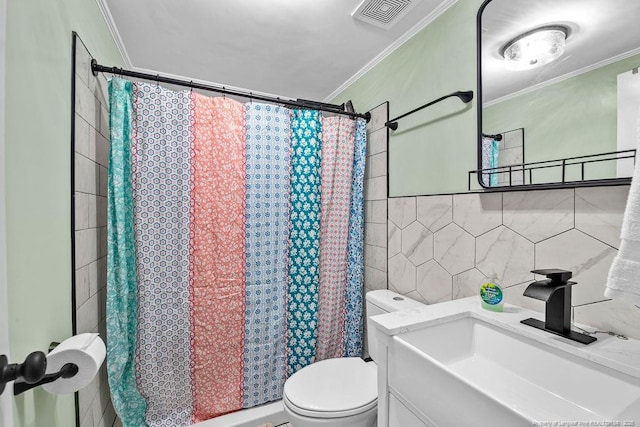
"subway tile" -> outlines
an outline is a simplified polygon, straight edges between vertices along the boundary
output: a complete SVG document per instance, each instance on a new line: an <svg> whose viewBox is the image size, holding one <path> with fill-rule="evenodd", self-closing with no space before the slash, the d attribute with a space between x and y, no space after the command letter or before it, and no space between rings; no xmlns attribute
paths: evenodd
<svg viewBox="0 0 640 427"><path fill-rule="evenodd" d="M92 404L94 399L98 392L99 385L100 379L97 374L90 383L85 387L79 391L79 405L80 418L83 419L88 415L92 416Z"/></svg>
<svg viewBox="0 0 640 427"><path fill-rule="evenodd" d="M92 194L96 194L100 177L99 172L99 166L91 160L79 154L75 154L75 158L74 162L75 166L75 190L85 193Z"/></svg>
<svg viewBox="0 0 640 427"><path fill-rule="evenodd" d="M376 269L385 272L387 271L387 252L386 248L376 246L368 245L364 245L364 253L365 265Z"/></svg>
<svg viewBox="0 0 640 427"><path fill-rule="evenodd" d="M93 77L91 70L91 57L88 51L84 45L80 42L76 43L75 58L75 68L76 73L85 84L88 84L90 76Z"/></svg>
<svg viewBox="0 0 640 427"><path fill-rule="evenodd" d="M93 296L98 290L101 287L99 271L99 261L95 260L87 266L88 270L89 286L89 296Z"/></svg>
<svg viewBox="0 0 640 427"><path fill-rule="evenodd" d="M75 271L75 281L76 309L86 302L90 296L90 280L89 276L90 266L85 266L80 268Z"/></svg>
<svg viewBox="0 0 640 427"><path fill-rule="evenodd" d="M89 332L94 332L98 324L100 311L99 304L99 298L98 294L94 294L83 304L79 307L76 314L77 326L77 334Z"/></svg>
<svg viewBox="0 0 640 427"><path fill-rule="evenodd" d="M368 289L373 290L386 289L387 285L387 274L377 269L365 266L365 274L364 279L365 285Z"/></svg>
<svg viewBox="0 0 640 427"><path fill-rule="evenodd" d="M97 194L101 196L107 196L108 180L108 172L107 168L100 166L98 166L99 170L99 188Z"/></svg>
<svg viewBox="0 0 640 427"><path fill-rule="evenodd" d="M75 206L74 213L75 230L82 230L90 227L89 215L90 216L89 196L84 193L76 192L74 196L74 202Z"/></svg>
<svg viewBox="0 0 640 427"><path fill-rule="evenodd" d="M374 132L385 127L385 124L388 119L388 103L385 102L371 110L371 119L367 125L367 130Z"/></svg>
<svg viewBox="0 0 640 427"><path fill-rule="evenodd" d="M99 281L98 282L98 287L106 286L107 284L107 257L105 256L106 257L99 258L97 264Z"/></svg>
<svg viewBox="0 0 640 427"><path fill-rule="evenodd" d="M364 199L368 201L373 200L383 200L387 199L387 176L365 179L364 184Z"/></svg>
<svg viewBox="0 0 640 427"><path fill-rule="evenodd" d="M88 207L88 228L98 228L97 211L97 196L93 194L88 194L86 195Z"/></svg>
<svg viewBox="0 0 640 427"><path fill-rule="evenodd" d="M401 198L392 198L388 200L388 219L401 229L406 227L416 220L416 197L403 197Z"/></svg>
<svg viewBox="0 0 640 427"><path fill-rule="evenodd" d="M109 123L109 114L105 104L101 103L99 107L99 116L100 114L99 123L99 128L100 134L105 138L110 138Z"/></svg>
<svg viewBox="0 0 640 427"><path fill-rule="evenodd" d="M109 149L109 140L104 136L98 133L95 137L95 162L104 167L108 167Z"/></svg>
<svg viewBox="0 0 640 427"><path fill-rule="evenodd" d="M97 259L98 249L98 229L91 229L81 230L76 232L75 260L76 264L76 268L80 268L89 264Z"/></svg>
<svg viewBox="0 0 640 427"><path fill-rule="evenodd" d="M385 248L387 245L387 230L385 224L378 224L370 223L365 225L365 243L371 245Z"/></svg>
<svg viewBox="0 0 640 427"><path fill-rule="evenodd" d="M503 194L503 224L526 238L535 243L574 228L574 189L569 189L555 190L508 192Z"/></svg>
<svg viewBox="0 0 640 427"><path fill-rule="evenodd" d="M107 228L105 227L100 227L98 230L99 238L98 257L96 258L100 258L103 257L107 255Z"/></svg>
<svg viewBox="0 0 640 427"><path fill-rule="evenodd" d="M367 170L367 177L372 178L387 175L387 152L382 152L377 154L367 157L367 162L369 167Z"/></svg>
<svg viewBox="0 0 640 427"><path fill-rule="evenodd" d="M370 223L381 223L383 224L387 222L387 200L377 200L375 201L369 201L365 202L365 222Z"/></svg>
<svg viewBox="0 0 640 427"><path fill-rule="evenodd" d="M387 152L387 144L388 134L386 128L370 133L368 137L367 148L366 152L367 156L371 156L377 154Z"/></svg>
<svg viewBox="0 0 640 427"><path fill-rule="evenodd" d="M95 146L94 142L95 136L95 131L80 115L76 113L75 116L74 142L75 148L75 152L81 154L90 159L95 159Z"/></svg>
<svg viewBox="0 0 640 427"><path fill-rule="evenodd" d="M76 82L75 86L76 90L75 97L75 110L89 125L95 129L99 127L100 105L94 94L86 83L76 76Z"/></svg>
<svg viewBox="0 0 640 427"><path fill-rule="evenodd" d="M96 217L97 221L96 223L97 227L103 227L107 226L107 198L102 196L96 196Z"/></svg>
<svg viewBox="0 0 640 427"><path fill-rule="evenodd" d="M99 308L98 316L98 320L101 321L106 317L106 307L107 291L107 287L105 286L101 286L103 287L99 288L97 293L98 297L98 310Z"/></svg>

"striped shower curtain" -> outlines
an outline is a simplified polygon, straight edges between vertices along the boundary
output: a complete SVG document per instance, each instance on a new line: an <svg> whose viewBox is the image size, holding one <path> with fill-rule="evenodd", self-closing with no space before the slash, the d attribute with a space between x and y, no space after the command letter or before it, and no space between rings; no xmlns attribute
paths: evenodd
<svg viewBox="0 0 640 427"><path fill-rule="evenodd" d="M112 79L110 83L110 123L111 139L108 196L107 365L113 404L125 426L186 426L227 413L280 399L285 379L303 367L326 358L360 355L362 350L363 220L362 188L366 147L365 122L341 117L324 117L315 110L291 110L278 106L207 97L188 91L171 91L157 85Z"/></svg>

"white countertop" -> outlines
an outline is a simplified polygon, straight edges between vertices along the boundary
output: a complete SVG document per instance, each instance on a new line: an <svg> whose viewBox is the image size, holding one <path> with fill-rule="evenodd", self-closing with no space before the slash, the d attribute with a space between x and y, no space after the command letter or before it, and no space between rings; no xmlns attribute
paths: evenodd
<svg viewBox="0 0 640 427"><path fill-rule="evenodd" d="M557 349L608 367L640 379L640 341L631 339L625 340L605 334L596 334L597 341L587 345L581 344L559 336L520 323L521 320L532 317L544 321L544 314L505 303L504 312L493 312L482 308L479 297L475 296L416 308L403 311L379 315L371 318L373 325L384 334L391 336L397 335L468 316L474 317L522 336L548 345ZM577 324L580 328L590 331L595 330L590 327Z"/></svg>

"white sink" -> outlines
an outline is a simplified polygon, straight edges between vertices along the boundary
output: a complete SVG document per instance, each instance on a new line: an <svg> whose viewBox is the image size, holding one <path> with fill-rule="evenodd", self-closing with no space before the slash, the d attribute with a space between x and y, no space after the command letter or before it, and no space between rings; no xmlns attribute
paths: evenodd
<svg viewBox="0 0 640 427"><path fill-rule="evenodd" d="M490 315L484 320L482 311L456 313L448 316L434 317L414 330L406 327L399 333L392 333L387 341L388 355L385 365L379 372L388 375L384 383L392 400L392 414L395 402L400 402L421 420L414 425L455 426L504 426L561 425L572 425L567 422L590 422L594 425L607 425L596 422L621 421L620 425L640 425L640 378L596 362L598 345L603 348L611 345L602 341L592 344L596 352L590 357L586 346L563 342L562 338L554 337L518 323L523 316L504 315L512 318L509 323L501 324L499 315ZM637 350L637 341L629 340L632 349ZM615 354L619 347L609 353Z"/></svg>

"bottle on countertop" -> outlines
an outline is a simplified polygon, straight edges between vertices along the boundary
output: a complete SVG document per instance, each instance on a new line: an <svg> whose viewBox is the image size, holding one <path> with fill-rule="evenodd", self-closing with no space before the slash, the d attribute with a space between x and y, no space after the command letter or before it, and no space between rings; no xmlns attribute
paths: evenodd
<svg viewBox="0 0 640 427"><path fill-rule="evenodd" d="M485 309L496 312L503 312L504 294L501 286L499 285L497 275L493 273L481 281L479 292L482 306Z"/></svg>

